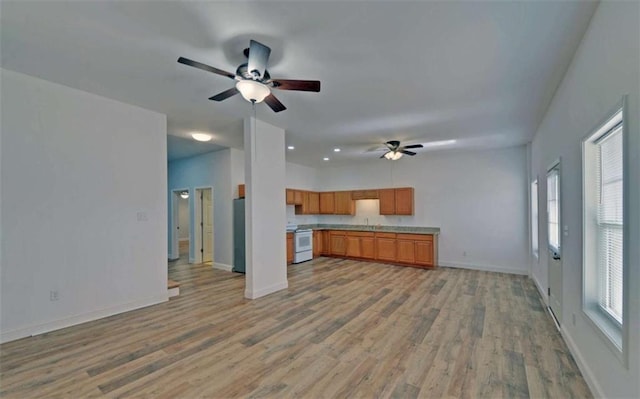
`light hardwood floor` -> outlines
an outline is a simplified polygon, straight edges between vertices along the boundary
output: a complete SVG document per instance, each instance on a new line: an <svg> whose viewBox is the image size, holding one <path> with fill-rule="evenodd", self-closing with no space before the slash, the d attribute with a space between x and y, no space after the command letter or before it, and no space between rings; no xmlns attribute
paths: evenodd
<svg viewBox="0 0 640 399"><path fill-rule="evenodd" d="M85 397L216 398L248 397L351 398L395 397L504 398L526 397L549 398L592 397L566 346L542 305L533 283L523 276L443 268L428 270L326 258L289 267L289 289L252 301L243 298L244 276L200 265L172 264L169 277L181 283L181 295L165 303L0 346L0 396L9 398L56 397L81 398Z"/></svg>

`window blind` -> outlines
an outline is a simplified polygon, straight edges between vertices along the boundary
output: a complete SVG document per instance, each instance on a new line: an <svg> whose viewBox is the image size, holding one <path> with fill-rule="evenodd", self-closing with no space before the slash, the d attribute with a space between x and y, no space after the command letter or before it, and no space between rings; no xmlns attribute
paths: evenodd
<svg viewBox="0 0 640 399"><path fill-rule="evenodd" d="M620 324L622 325L623 271L623 145L622 126L618 125L595 142L598 147L596 154L598 167L595 183L598 201L597 208L598 271L599 285L599 302L601 307Z"/></svg>
<svg viewBox="0 0 640 399"><path fill-rule="evenodd" d="M547 173L547 191L548 233L548 240L550 248L557 253L560 248L560 243L559 239L560 235L559 216L559 180L558 169L553 169Z"/></svg>

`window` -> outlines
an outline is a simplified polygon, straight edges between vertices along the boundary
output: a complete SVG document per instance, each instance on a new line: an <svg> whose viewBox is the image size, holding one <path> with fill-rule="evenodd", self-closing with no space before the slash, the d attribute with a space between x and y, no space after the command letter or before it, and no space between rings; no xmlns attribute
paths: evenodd
<svg viewBox="0 0 640 399"><path fill-rule="evenodd" d="M624 185L623 162L623 125L622 110L620 110L583 142L583 211L584 231L583 242L584 294L583 305L585 312L589 317L621 352L622 349L623 303L623 191Z"/></svg>
<svg viewBox="0 0 640 399"><path fill-rule="evenodd" d="M560 254L560 230L559 211L559 171L557 167L555 167L549 171L547 175L547 191L548 233L548 240L550 249L556 254Z"/></svg>
<svg viewBox="0 0 640 399"><path fill-rule="evenodd" d="M537 259L539 255L538 240L538 181L537 179L532 182L531 187L531 237L532 253Z"/></svg>

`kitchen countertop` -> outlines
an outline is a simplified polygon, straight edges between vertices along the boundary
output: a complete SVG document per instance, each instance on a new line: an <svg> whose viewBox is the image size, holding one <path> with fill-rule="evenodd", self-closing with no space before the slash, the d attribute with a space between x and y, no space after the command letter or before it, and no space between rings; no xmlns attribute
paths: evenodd
<svg viewBox="0 0 640 399"><path fill-rule="evenodd" d="M401 226L387 226L365 225L335 224L310 224L306 225L299 225L298 228L301 229L326 230L364 231L369 232L409 233L414 234L431 234L438 235L440 232L440 228L434 227Z"/></svg>

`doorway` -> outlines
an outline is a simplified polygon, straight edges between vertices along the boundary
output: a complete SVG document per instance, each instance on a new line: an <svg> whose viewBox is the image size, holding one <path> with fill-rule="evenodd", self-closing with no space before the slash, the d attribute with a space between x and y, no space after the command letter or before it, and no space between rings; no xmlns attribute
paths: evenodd
<svg viewBox="0 0 640 399"><path fill-rule="evenodd" d="M546 176L547 180L547 215L548 237L549 264L548 273L549 287L548 291L549 299L549 307L559 326L562 321L562 284L563 278L562 267L561 250L562 246L561 241L562 234L561 223L561 194L560 161L558 160L549 168Z"/></svg>
<svg viewBox="0 0 640 399"><path fill-rule="evenodd" d="M175 189L171 191L171 226L169 260L176 260L184 256L187 260L189 257L189 248L191 239L190 218L190 191L186 188L181 189Z"/></svg>
<svg viewBox="0 0 640 399"><path fill-rule="evenodd" d="M195 254L195 262L200 263L213 262L214 237L213 228L213 191L212 187L200 187L195 189L195 210L194 227L195 237L193 246Z"/></svg>

